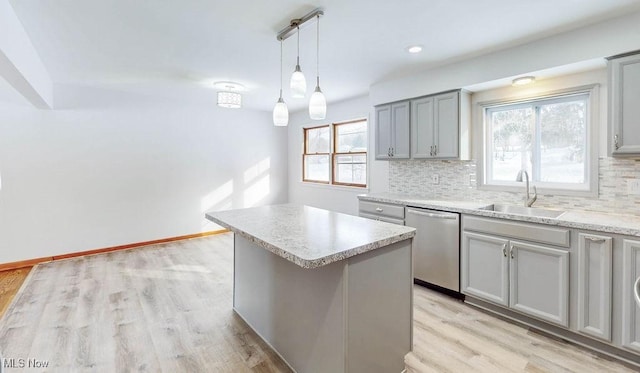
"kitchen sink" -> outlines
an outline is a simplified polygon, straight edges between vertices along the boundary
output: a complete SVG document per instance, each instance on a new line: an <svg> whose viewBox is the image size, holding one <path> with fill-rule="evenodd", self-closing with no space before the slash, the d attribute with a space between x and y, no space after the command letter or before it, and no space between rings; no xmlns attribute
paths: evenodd
<svg viewBox="0 0 640 373"><path fill-rule="evenodd" d="M557 218L566 212L564 211L541 208L536 208L513 205L497 204L493 204L479 209L511 214L529 216L536 217L553 218Z"/></svg>

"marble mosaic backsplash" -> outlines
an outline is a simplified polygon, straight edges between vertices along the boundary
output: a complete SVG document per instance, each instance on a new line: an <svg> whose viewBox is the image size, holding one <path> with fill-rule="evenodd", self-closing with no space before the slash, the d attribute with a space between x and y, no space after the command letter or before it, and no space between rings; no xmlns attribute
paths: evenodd
<svg viewBox="0 0 640 373"><path fill-rule="evenodd" d="M476 161L465 161L404 160L389 162L389 192L394 193L420 195L435 199L459 199L520 204L523 199L523 192L503 192L478 190L476 180ZM533 207L545 207L557 209L575 209L591 211L640 215L640 195L628 195L627 190L627 182L631 179L640 179L640 158L626 159L603 157L599 159L599 194L597 198L550 195L540 193ZM439 174L439 184L433 184L431 176L435 174Z"/></svg>

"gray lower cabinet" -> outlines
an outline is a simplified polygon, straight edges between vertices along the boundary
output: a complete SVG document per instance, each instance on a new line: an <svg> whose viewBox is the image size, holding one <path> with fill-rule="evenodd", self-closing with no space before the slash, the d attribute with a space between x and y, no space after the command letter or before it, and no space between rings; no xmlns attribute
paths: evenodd
<svg viewBox="0 0 640 373"><path fill-rule="evenodd" d="M509 241L505 239L471 232L463 232L461 247L461 292L471 295L505 306L509 306L509 263L506 250Z"/></svg>
<svg viewBox="0 0 640 373"><path fill-rule="evenodd" d="M537 318L567 327L569 323L568 313L569 295L569 251L558 249L512 240L509 247L510 265L509 289L510 287L509 307L513 309Z"/></svg>
<svg viewBox="0 0 640 373"><path fill-rule="evenodd" d="M577 330L582 333L611 343L611 327L612 321L611 317L612 303L612 237L588 233L578 233L578 249L577 254L578 258L577 279L578 297L577 310Z"/></svg>
<svg viewBox="0 0 640 373"><path fill-rule="evenodd" d="M465 294L479 298L545 321L566 327L569 327L569 252L564 249L488 234L503 230L509 222L478 218L463 217L461 268L461 291ZM513 227L512 232L522 232L529 225L520 223L511 223ZM534 230L544 230L544 227L532 226ZM482 231L478 232L464 230L466 228Z"/></svg>
<svg viewBox="0 0 640 373"><path fill-rule="evenodd" d="M404 225L405 219L405 210L404 205L361 200L359 202L359 216L375 220L377 220L400 225Z"/></svg>
<svg viewBox="0 0 640 373"><path fill-rule="evenodd" d="M622 276L623 280L622 285L622 346L625 348L640 354L640 305L636 304L634 297L634 286L635 282L640 276L640 241L627 239L623 239L623 272Z"/></svg>

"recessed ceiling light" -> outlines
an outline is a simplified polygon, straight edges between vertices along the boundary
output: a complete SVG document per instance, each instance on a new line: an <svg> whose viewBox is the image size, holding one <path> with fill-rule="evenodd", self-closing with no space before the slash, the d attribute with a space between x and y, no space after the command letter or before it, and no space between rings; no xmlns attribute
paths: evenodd
<svg viewBox="0 0 640 373"><path fill-rule="evenodd" d="M534 82L535 81L535 77L533 76L523 76L525 77L521 77L514 79L513 78L512 85L515 86L520 86L529 84Z"/></svg>
<svg viewBox="0 0 640 373"><path fill-rule="evenodd" d="M228 81L219 81L214 83L214 87L218 89L229 91L244 91L245 89L244 85L243 85L239 83Z"/></svg>
<svg viewBox="0 0 640 373"><path fill-rule="evenodd" d="M419 45L414 45L406 48L407 52L411 53L412 54L420 53L423 49L423 47Z"/></svg>

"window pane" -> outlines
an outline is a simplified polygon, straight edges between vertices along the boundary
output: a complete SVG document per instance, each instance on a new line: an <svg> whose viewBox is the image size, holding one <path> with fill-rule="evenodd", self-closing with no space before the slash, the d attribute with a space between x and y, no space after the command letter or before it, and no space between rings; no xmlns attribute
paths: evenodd
<svg viewBox="0 0 640 373"><path fill-rule="evenodd" d="M586 179L585 147L587 122L586 117L586 99L541 105L539 111L541 132L540 147L540 175L534 179L545 182L562 183L584 183Z"/></svg>
<svg viewBox="0 0 640 373"><path fill-rule="evenodd" d="M354 152L367 152L367 121L359 121L359 122L335 125L336 133L336 151L341 153Z"/></svg>
<svg viewBox="0 0 640 373"><path fill-rule="evenodd" d="M490 135L492 140L491 153L491 168L488 175L490 180L499 181L514 181L518 172L522 169L531 170L533 131L533 107L504 108L500 108L489 110Z"/></svg>
<svg viewBox="0 0 640 373"><path fill-rule="evenodd" d="M330 174L329 167L329 155L304 155L304 180L317 181L328 182Z"/></svg>
<svg viewBox="0 0 640 373"><path fill-rule="evenodd" d="M335 158L334 170L335 174L335 182L342 183L366 185L366 155L336 155Z"/></svg>
<svg viewBox="0 0 640 373"><path fill-rule="evenodd" d="M323 127L315 128L305 130L306 136L306 153L310 154L319 153L330 153L330 130L328 125Z"/></svg>

